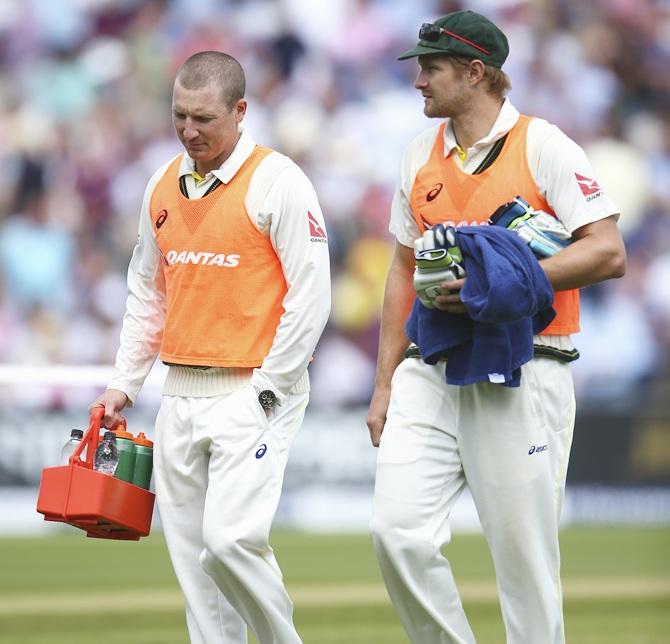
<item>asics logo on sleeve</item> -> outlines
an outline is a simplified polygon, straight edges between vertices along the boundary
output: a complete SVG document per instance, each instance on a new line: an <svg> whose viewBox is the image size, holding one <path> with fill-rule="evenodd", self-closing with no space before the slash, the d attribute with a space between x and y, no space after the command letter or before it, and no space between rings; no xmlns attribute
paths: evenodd
<svg viewBox="0 0 670 644"><path fill-rule="evenodd" d="M184 251L178 252L174 250L170 250L164 256L166 261L169 265L182 264L190 264L233 268L239 265L240 261L240 254L230 254L196 251Z"/></svg>

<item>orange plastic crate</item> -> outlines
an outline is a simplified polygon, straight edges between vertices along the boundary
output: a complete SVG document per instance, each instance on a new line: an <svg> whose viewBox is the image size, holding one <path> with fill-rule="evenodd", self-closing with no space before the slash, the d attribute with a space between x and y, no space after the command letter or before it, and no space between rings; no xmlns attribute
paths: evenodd
<svg viewBox="0 0 670 644"><path fill-rule="evenodd" d="M136 540L149 534L153 510L155 495L148 490L106 474L93 470L93 456L98 443L104 409L95 407L91 414L90 426L80 445L72 456L68 465L43 469L36 510L44 516L45 520L64 522L86 531L88 537L130 540ZM79 456L87 446L86 460L82 460Z"/></svg>

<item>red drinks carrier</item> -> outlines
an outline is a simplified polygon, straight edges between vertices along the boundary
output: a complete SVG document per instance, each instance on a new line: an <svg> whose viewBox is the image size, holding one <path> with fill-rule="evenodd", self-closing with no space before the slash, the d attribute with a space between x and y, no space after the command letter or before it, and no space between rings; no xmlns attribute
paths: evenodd
<svg viewBox="0 0 670 644"><path fill-rule="evenodd" d="M43 515L46 521L64 522L86 531L87 537L128 540L136 540L149 535L155 495L146 489L93 469L93 459L100 437L101 423L105 408L97 407L91 411L89 427L80 444L69 460L68 465L43 469L41 479L36 510ZM85 461L79 458L85 447L87 449Z"/></svg>

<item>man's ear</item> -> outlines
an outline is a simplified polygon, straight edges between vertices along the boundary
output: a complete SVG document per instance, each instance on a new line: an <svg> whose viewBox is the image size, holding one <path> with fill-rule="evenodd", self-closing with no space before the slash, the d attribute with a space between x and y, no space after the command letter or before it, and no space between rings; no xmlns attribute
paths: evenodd
<svg viewBox="0 0 670 644"><path fill-rule="evenodd" d="M235 119L238 124L243 120L246 113L247 105L247 101L244 99L239 99L235 105L233 109L235 114Z"/></svg>
<svg viewBox="0 0 670 644"><path fill-rule="evenodd" d="M485 66L483 62L479 59L475 59L470 62L468 70L468 79L473 85L478 83L483 79L485 71Z"/></svg>

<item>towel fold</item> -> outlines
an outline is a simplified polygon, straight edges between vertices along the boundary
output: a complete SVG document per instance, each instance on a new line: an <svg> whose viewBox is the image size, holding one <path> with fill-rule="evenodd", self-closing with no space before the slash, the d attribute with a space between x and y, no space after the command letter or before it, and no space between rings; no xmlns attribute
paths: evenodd
<svg viewBox="0 0 670 644"><path fill-rule="evenodd" d="M461 298L469 314L454 314L436 309L428 309L416 300L406 326L408 336L419 348L423 361L433 364L446 357L446 380L449 384L466 385L484 381L515 387L520 384L520 366L533 358L533 336L548 326L555 316L552 286L531 250L516 234L503 228L492 226L470 226L457 228L457 242L462 252L467 276L461 292Z"/></svg>

